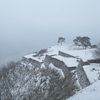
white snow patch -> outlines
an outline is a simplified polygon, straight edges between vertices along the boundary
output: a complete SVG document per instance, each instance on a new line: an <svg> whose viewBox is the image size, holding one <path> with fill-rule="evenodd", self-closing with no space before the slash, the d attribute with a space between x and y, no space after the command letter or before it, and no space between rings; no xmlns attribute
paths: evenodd
<svg viewBox="0 0 100 100"><path fill-rule="evenodd" d="M91 83L95 82L96 81L100 78L100 64L93 63L95 64L91 64L89 65L83 66L84 70L85 71L88 78Z"/></svg>
<svg viewBox="0 0 100 100"><path fill-rule="evenodd" d="M96 82L82 90L75 95L71 97L68 99L65 100L100 100L100 81L98 81Z"/></svg>

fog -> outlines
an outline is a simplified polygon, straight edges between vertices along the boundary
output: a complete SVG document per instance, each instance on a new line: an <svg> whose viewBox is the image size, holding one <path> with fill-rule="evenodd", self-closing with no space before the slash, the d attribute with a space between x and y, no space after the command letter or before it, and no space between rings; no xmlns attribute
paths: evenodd
<svg viewBox="0 0 100 100"><path fill-rule="evenodd" d="M99 43L100 39L100 12L100 0L0 0L0 64L3 64L11 60L17 60L21 58L23 54L24 55L31 53L35 51L39 51L40 49L47 48L54 45L57 45L57 38L61 36L66 38L66 43L71 44L73 44L73 38L74 40L76 36L87 36L91 38L91 43L95 44Z"/></svg>

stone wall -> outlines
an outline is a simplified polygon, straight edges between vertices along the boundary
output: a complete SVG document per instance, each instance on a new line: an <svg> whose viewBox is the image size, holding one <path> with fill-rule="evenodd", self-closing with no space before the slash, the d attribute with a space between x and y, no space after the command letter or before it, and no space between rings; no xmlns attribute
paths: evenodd
<svg viewBox="0 0 100 100"><path fill-rule="evenodd" d="M51 56L46 55L45 58L44 62L45 66L47 66L51 63L56 67L62 69L62 71L63 71L65 76L67 76L68 68L63 61L57 60L59 59L54 58Z"/></svg>
<svg viewBox="0 0 100 100"><path fill-rule="evenodd" d="M89 85L90 85L89 79L88 79L86 74L83 68L83 67L85 64L81 59L77 67L77 68L73 66L73 67L70 68L68 67L67 66L64 62L58 59L53 57L53 56L46 55L44 61L42 62L37 61L33 59L31 59L23 58L22 61L27 64L31 63L33 65L37 67L40 67L43 62L45 66L47 66L51 63L56 67L62 69L63 72L66 78L68 71L71 71L76 69L77 74L79 82L81 87L84 88L88 86Z"/></svg>
<svg viewBox="0 0 100 100"><path fill-rule="evenodd" d="M76 69L79 82L81 87L84 88L90 85L90 82L83 68L84 64L84 63L81 59L77 67L77 69Z"/></svg>
<svg viewBox="0 0 100 100"><path fill-rule="evenodd" d="M59 53L58 54L65 57L69 57L76 58L76 57L66 53L59 51Z"/></svg>
<svg viewBox="0 0 100 100"><path fill-rule="evenodd" d="M68 69L69 71L76 70L76 66L74 67L68 67Z"/></svg>
<svg viewBox="0 0 100 100"><path fill-rule="evenodd" d="M23 57L22 61L27 64L31 63L33 65L37 67L40 67L43 62L40 62L36 60L29 58L30 59Z"/></svg>
<svg viewBox="0 0 100 100"><path fill-rule="evenodd" d="M90 63L100 63L100 59L92 59L87 61Z"/></svg>

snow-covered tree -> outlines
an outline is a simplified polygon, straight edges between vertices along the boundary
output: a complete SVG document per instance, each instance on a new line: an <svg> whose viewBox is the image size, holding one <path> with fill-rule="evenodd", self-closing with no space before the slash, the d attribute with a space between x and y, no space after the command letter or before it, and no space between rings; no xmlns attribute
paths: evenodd
<svg viewBox="0 0 100 100"><path fill-rule="evenodd" d="M61 37L58 38L58 43L60 43L62 45L63 42L65 42L65 38Z"/></svg>
<svg viewBox="0 0 100 100"><path fill-rule="evenodd" d="M62 78L58 71L55 69L50 68L47 66L43 67L45 68L37 67L35 66L29 63L30 64L26 64L22 62L19 62L17 63L12 62L8 64L8 68L7 66L3 68L0 72L3 72L1 73L0 74L0 84L1 100L64 100L74 94L77 87L75 84L76 80L74 77L74 73L72 73L69 71L67 76L64 78Z"/></svg>
<svg viewBox="0 0 100 100"><path fill-rule="evenodd" d="M77 37L75 37L77 38L73 40L74 44L77 46L83 46L84 48L88 48L86 47L91 46L90 39L90 38L85 36L83 37L79 37L81 36Z"/></svg>

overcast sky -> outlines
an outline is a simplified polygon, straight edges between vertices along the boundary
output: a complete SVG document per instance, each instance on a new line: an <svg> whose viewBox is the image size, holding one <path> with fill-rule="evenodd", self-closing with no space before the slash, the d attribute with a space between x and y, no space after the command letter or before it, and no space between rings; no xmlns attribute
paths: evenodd
<svg viewBox="0 0 100 100"><path fill-rule="evenodd" d="M66 43L70 44L76 36L87 36L91 38L91 42L95 44L97 44L100 40L100 0L0 0L0 60L9 59L6 57L12 56L19 55L23 52L30 52L42 49L42 48L46 48L57 44L57 38L61 36L66 38Z"/></svg>

